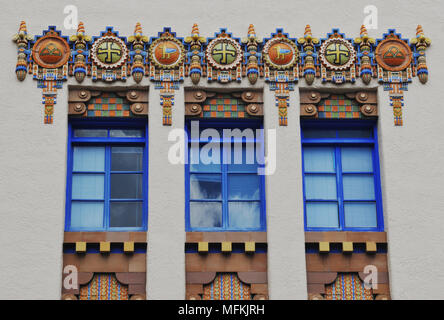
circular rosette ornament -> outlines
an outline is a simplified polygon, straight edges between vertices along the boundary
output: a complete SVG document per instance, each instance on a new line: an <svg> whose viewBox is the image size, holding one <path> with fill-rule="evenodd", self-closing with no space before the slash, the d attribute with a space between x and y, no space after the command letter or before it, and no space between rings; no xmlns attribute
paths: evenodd
<svg viewBox="0 0 444 320"><path fill-rule="evenodd" d="M264 58L266 63L271 67L277 69L288 69L294 66L298 62L298 58L299 54L295 43L287 38L273 38L266 43L263 50Z"/></svg>
<svg viewBox="0 0 444 320"><path fill-rule="evenodd" d="M127 59L128 55L128 50L124 41L119 38L115 36L104 36L95 41L91 49L91 53L92 59L95 64L101 68L106 69L113 69L118 68L124 64Z"/></svg>
<svg viewBox="0 0 444 320"><path fill-rule="evenodd" d="M407 44L403 41L399 39L395 38L389 38L382 41L378 46L375 51L376 55L376 60L379 65L386 70L395 72L405 70L410 64L412 60L412 54L411 50Z"/></svg>
<svg viewBox="0 0 444 320"><path fill-rule="evenodd" d="M33 48L32 53L32 57L35 62L41 67L54 69L66 64L69 59L70 55L70 48L66 40L59 36L56 32L50 31L44 36L37 40Z"/></svg>
<svg viewBox="0 0 444 320"><path fill-rule="evenodd" d="M240 63L242 59L242 51L241 47L237 41L233 39L229 38L216 38L210 42L207 48L206 52L206 56L207 60L212 67L221 70L228 70L236 68Z"/></svg>
<svg viewBox="0 0 444 320"><path fill-rule="evenodd" d="M171 69L175 68L180 65L184 61L185 53L185 49L181 41L173 37L163 37L158 39L154 40L150 47L149 52L149 57L150 61L154 63L158 68L167 69Z"/></svg>
<svg viewBox="0 0 444 320"><path fill-rule="evenodd" d="M356 52L352 44L348 41L344 39L340 38L330 38L323 43L320 48L320 59L323 65L329 69L337 71L343 71L351 68L355 61L356 57Z"/></svg>

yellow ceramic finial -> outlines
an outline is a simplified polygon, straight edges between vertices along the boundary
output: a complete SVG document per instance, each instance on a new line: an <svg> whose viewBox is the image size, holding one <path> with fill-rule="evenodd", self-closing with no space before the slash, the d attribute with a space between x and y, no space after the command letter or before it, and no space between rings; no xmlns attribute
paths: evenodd
<svg viewBox="0 0 444 320"><path fill-rule="evenodd" d="M19 29L19 32L27 33L27 29L25 21L21 21Z"/></svg>
<svg viewBox="0 0 444 320"><path fill-rule="evenodd" d="M142 33L142 28L140 22L136 22L138 23L136 24L134 34L137 35L141 35Z"/></svg>
<svg viewBox="0 0 444 320"><path fill-rule="evenodd" d="M79 22L77 32L79 34L84 34L85 32L85 30L83 22Z"/></svg>
<svg viewBox="0 0 444 320"><path fill-rule="evenodd" d="M255 29L254 30L254 25L252 24L250 24L248 30L248 37L253 38L257 37L256 36Z"/></svg>
<svg viewBox="0 0 444 320"><path fill-rule="evenodd" d="M361 37L366 36L368 36L368 32L364 24L363 26L362 24L360 32Z"/></svg>
<svg viewBox="0 0 444 320"><path fill-rule="evenodd" d="M417 37L422 36L420 35L424 35L424 33L423 29L421 25L418 25L417 27L417 31L416 33Z"/></svg>
<svg viewBox="0 0 444 320"><path fill-rule="evenodd" d="M312 33L310 25L307 24L305 28L304 35L305 37L310 36L311 38L312 34Z"/></svg>

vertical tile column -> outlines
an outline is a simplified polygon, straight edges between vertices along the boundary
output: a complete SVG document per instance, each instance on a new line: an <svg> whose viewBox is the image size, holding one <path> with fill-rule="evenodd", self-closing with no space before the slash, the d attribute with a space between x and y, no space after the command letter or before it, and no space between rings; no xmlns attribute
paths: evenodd
<svg viewBox="0 0 444 320"><path fill-rule="evenodd" d="M149 94L149 158L148 233L147 266L147 299L185 299L185 260L184 253L185 231L185 213L184 166L180 164L172 165L167 158L170 147L176 142L168 142L168 136L172 129L184 129L184 94L183 87L176 91L174 96L175 102L172 108L172 126L166 126L162 125L162 109L160 105L160 91L151 86Z"/></svg>
<svg viewBox="0 0 444 320"><path fill-rule="evenodd" d="M266 193L268 248L268 273L269 299L307 299L303 207L302 174L299 110L299 91L290 91L290 106L288 110L288 126L279 126L278 110L276 106L274 93L265 85L264 92L264 122L266 146L266 156L270 157L271 148L270 146L268 130L276 130L276 169L274 174L266 176Z"/></svg>

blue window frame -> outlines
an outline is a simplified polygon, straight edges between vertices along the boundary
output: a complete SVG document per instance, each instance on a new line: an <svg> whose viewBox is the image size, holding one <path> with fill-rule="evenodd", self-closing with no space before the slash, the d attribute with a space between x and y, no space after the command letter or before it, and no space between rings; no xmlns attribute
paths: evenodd
<svg viewBox="0 0 444 320"><path fill-rule="evenodd" d="M263 168L263 136L262 131L255 131L262 128L261 122L253 120L224 121L206 120L193 120L185 122L188 136L187 152L188 159L185 170L186 179L186 231L266 231L264 175L258 175L258 168ZM217 164L205 162L202 157L197 158L197 154L205 154L201 151L208 147L207 142L213 142L219 149L219 154L213 155L213 151L208 152L209 156L219 160ZM245 136L240 139L236 139L224 134L224 129L239 129L243 134L245 129L251 129L254 134ZM213 140L209 138L202 138L200 133L206 129L211 129L219 134L220 140ZM191 136L191 121L199 122L199 133L198 137Z"/></svg>
<svg viewBox="0 0 444 320"><path fill-rule="evenodd" d="M384 231L382 207L377 130L375 122L363 121L345 121L339 122L319 121L315 122L305 121L302 125L303 188L304 192L304 218L306 231Z"/></svg>
<svg viewBox="0 0 444 320"><path fill-rule="evenodd" d="M148 205L147 198L148 168L147 164L148 154L148 135L146 121L105 122L81 120L69 122L68 131L68 162L66 214L65 231L142 231L147 230L147 219Z"/></svg>

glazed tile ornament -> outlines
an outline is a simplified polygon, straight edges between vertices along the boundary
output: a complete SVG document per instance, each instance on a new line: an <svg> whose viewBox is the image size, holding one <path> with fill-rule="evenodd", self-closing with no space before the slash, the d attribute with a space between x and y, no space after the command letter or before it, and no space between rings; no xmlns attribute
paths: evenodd
<svg viewBox="0 0 444 320"><path fill-rule="evenodd" d="M356 78L355 66L356 56L356 52L353 46L351 39L346 39L344 34L340 33L338 29L333 29L332 33L328 34L326 39L322 39L319 51L319 58L321 66L321 78L323 82L328 82L330 81L337 84L341 84L347 82L355 82Z"/></svg>
<svg viewBox="0 0 444 320"><path fill-rule="evenodd" d="M149 46L150 79L156 83L155 88L161 91L160 102L163 112L163 125L172 125L172 108L174 104L174 96L175 90L179 89L179 82L183 82L184 74L185 49L182 38L177 38L175 33L169 28L164 28L163 32L160 32L156 38L151 38Z"/></svg>
<svg viewBox="0 0 444 320"><path fill-rule="evenodd" d="M117 31L114 31L112 27L107 27L105 31L98 37L94 37L90 52L92 64L91 71L92 81L102 80L106 82L112 82L118 80L126 81L127 75L127 62L129 55L129 51L126 44L126 38L120 37Z"/></svg>
<svg viewBox="0 0 444 320"><path fill-rule="evenodd" d="M408 84L416 75L424 85L428 80L429 70L426 61L426 50L431 44L431 40L425 37L422 26L416 28L416 37L409 41L392 30L376 41L369 36L365 26L361 26L359 37L350 40L336 28L323 39L313 37L310 25L306 25L303 37L293 39L279 28L270 38L262 39L257 36L254 26L249 24L247 36L241 40L222 29L211 38L202 37L197 24L193 24L191 34L184 41L168 28L149 40L143 33L141 24L137 23L133 34L127 39L109 27L98 36L92 37L86 34L84 23L80 22L76 31L69 40L52 26L34 39L28 34L26 24L23 20L13 40L17 45L17 60L15 70L18 81L24 81L29 72L44 91L43 102L45 106L45 123L52 123L57 90L68 77L73 77L81 84L87 76L94 81L114 82L118 80L124 82L130 76L138 85L146 77L162 92L163 124L170 125L175 92L185 77L189 77L193 85L198 85L204 76L210 82L229 83L234 81L241 83L245 77L250 85L255 85L262 76L275 93L280 125L286 126L289 103L289 95L300 78L304 78L307 85L312 85L317 77L324 83L331 82L335 84L354 83L359 76L367 86L375 77L390 94L390 100L395 116L395 125L402 125L403 91L407 90Z"/></svg>
<svg viewBox="0 0 444 320"><path fill-rule="evenodd" d="M243 57L243 52L238 38L232 38L231 33L227 33L226 29L220 29L220 32L215 34L215 38L209 39L209 41L206 49L207 73L207 77L208 81L217 81L223 83L234 81L240 82L242 78L242 71L241 64Z"/></svg>
<svg viewBox="0 0 444 320"><path fill-rule="evenodd" d="M283 32L283 29L277 29L275 34L274 32L269 39L265 39L265 42L262 54L264 62L264 73L265 79L270 85L270 90L275 91L275 100L279 115L279 126L287 126L288 122L287 116L287 112L289 105L289 93L294 90L294 83L298 81L299 69L299 53L296 44L296 39L289 38L288 34Z"/></svg>

